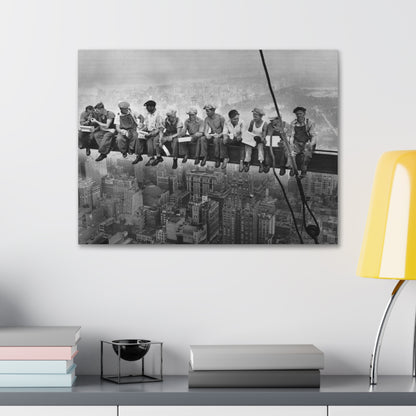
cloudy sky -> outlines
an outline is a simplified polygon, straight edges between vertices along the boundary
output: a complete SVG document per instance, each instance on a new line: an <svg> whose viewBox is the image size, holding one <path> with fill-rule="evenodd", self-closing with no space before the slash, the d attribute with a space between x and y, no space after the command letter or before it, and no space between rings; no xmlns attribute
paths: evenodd
<svg viewBox="0 0 416 416"><path fill-rule="evenodd" d="M185 80L235 77L265 77L258 50L128 50L79 50L79 87L86 87L135 83L139 85L158 84L167 84ZM310 50L306 51L274 50L270 51L266 50L264 53L272 80L282 77L288 80L292 80L301 86L326 87L336 87L338 83L338 55L336 50Z"/></svg>

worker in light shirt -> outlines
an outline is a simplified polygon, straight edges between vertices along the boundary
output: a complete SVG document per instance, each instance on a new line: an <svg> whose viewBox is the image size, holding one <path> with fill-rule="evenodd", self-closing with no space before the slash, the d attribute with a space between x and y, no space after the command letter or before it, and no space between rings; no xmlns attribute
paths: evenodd
<svg viewBox="0 0 416 416"><path fill-rule="evenodd" d="M242 135L245 130L245 125L244 121L240 119L240 113L234 109L228 112L228 120L225 122L224 127L222 134L225 147L223 163L222 162L221 168L225 169L229 160L229 145L234 145L239 146L240 150L240 156L239 171L243 173L244 167L245 150L245 146L242 140Z"/></svg>
<svg viewBox="0 0 416 416"><path fill-rule="evenodd" d="M249 125L248 131L253 134L256 145L258 152L259 169L259 173L265 172L266 174L269 170L269 166L265 164L265 157L264 150L266 142L267 124L263 119L265 113L263 109L257 107L252 110L253 118ZM246 148L246 158L244 164L244 171L248 173L252 154L252 147L248 146Z"/></svg>
<svg viewBox="0 0 416 416"><path fill-rule="evenodd" d="M136 164L142 160L143 160L142 155L144 148L143 141L138 139L138 135L137 128L141 128L143 116L140 115L132 111L129 103L125 101L121 101L119 104L120 111L115 118L115 124L117 132L117 143L120 151L123 157L127 157L127 154L136 154L136 157L132 164Z"/></svg>
<svg viewBox="0 0 416 416"><path fill-rule="evenodd" d="M191 137L191 143L196 143L196 147L194 164L197 165L200 163L201 157L201 139L204 134L204 121L197 116L198 111L195 107L191 107L187 112L188 116L184 123L183 128L180 134L180 137L189 136ZM189 143L183 143L184 147L186 148L186 152L184 157L181 163L186 163L190 156L189 147Z"/></svg>

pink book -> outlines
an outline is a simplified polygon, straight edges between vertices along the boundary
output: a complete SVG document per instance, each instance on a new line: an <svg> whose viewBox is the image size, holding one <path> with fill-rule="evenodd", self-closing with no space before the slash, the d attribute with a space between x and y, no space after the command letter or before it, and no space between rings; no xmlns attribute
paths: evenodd
<svg viewBox="0 0 416 416"><path fill-rule="evenodd" d="M73 359L78 352L77 345L72 346L46 347L25 347L21 346L17 347L9 347L11 346L4 347L0 347L0 360L69 360Z"/></svg>

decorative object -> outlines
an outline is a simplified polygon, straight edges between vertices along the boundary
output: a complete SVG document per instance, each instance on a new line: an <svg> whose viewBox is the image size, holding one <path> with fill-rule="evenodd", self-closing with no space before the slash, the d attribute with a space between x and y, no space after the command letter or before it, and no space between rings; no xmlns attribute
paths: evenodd
<svg viewBox="0 0 416 416"><path fill-rule="evenodd" d="M105 380L120 384L155 382L163 380L163 343L140 339L121 339L110 341L101 340L101 378Z"/></svg>
<svg viewBox="0 0 416 416"><path fill-rule="evenodd" d="M385 327L394 304L401 290L408 280L416 280L416 151L392 151L383 154L378 163L373 188L367 222L357 272L358 276L399 280L392 293L384 313L377 333L370 366L370 385L377 384L379 354ZM416 339L413 348L413 378L416 374Z"/></svg>

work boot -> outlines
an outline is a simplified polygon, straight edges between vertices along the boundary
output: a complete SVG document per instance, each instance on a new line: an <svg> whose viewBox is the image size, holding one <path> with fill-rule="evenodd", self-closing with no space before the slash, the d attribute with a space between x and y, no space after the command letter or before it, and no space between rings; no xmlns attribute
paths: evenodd
<svg viewBox="0 0 416 416"><path fill-rule="evenodd" d="M250 166L249 162L244 162L244 170L245 172L249 172Z"/></svg>
<svg viewBox="0 0 416 416"><path fill-rule="evenodd" d="M136 164L143 160L142 156L141 155L137 155L135 159L132 163L132 164Z"/></svg>
<svg viewBox="0 0 416 416"><path fill-rule="evenodd" d="M155 159L156 158L153 157L149 158L149 159L145 165L146 166L152 166L153 163Z"/></svg>
<svg viewBox="0 0 416 416"><path fill-rule="evenodd" d="M94 160L98 162L99 162L103 160L108 156L104 154L101 154L98 156L99 157Z"/></svg>
<svg viewBox="0 0 416 416"><path fill-rule="evenodd" d="M279 173L280 176L284 176L286 173L286 168L282 168L284 167L280 168Z"/></svg>
<svg viewBox="0 0 416 416"><path fill-rule="evenodd" d="M86 148L86 156L90 156L91 154L91 150L88 148Z"/></svg>
<svg viewBox="0 0 416 416"><path fill-rule="evenodd" d="M129 148L128 153L129 155L133 155L134 153L134 151L130 149Z"/></svg>
<svg viewBox="0 0 416 416"><path fill-rule="evenodd" d="M200 158L198 157L196 157L194 161L194 165L199 165L200 161Z"/></svg>
<svg viewBox="0 0 416 416"><path fill-rule="evenodd" d="M217 158L215 161L215 168L219 168L221 164L220 159Z"/></svg>
<svg viewBox="0 0 416 416"><path fill-rule="evenodd" d="M160 163L163 162L163 158L161 156L157 156L157 158L153 160L152 165L153 166L155 166Z"/></svg>
<svg viewBox="0 0 416 416"><path fill-rule="evenodd" d="M290 170L289 174L292 178L295 174L293 169L290 169Z"/></svg>
<svg viewBox="0 0 416 416"><path fill-rule="evenodd" d="M243 172L244 170L244 162L242 161L240 161L239 168L239 172Z"/></svg>
<svg viewBox="0 0 416 416"><path fill-rule="evenodd" d="M229 160L228 158L224 158L224 159L221 166L222 169L226 169L227 165L229 161Z"/></svg>
<svg viewBox="0 0 416 416"><path fill-rule="evenodd" d="M122 153L123 158L126 158L127 156L127 152L123 152L125 153Z"/></svg>
<svg viewBox="0 0 416 416"><path fill-rule="evenodd" d="M259 164L259 168L258 172L261 173L263 173L264 169L264 167L263 162L260 162Z"/></svg>
<svg viewBox="0 0 416 416"><path fill-rule="evenodd" d="M178 165L177 159L175 157L173 160L172 169L177 169Z"/></svg>
<svg viewBox="0 0 416 416"><path fill-rule="evenodd" d="M202 160L200 165L202 166L202 167L206 165L207 159L207 158L205 155Z"/></svg>
<svg viewBox="0 0 416 416"><path fill-rule="evenodd" d="M186 163L188 159L188 157L189 156L185 155L182 160L182 163Z"/></svg>
<svg viewBox="0 0 416 416"><path fill-rule="evenodd" d="M269 165L265 164L263 166L263 171L264 173L268 173L270 169Z"/></svg>

